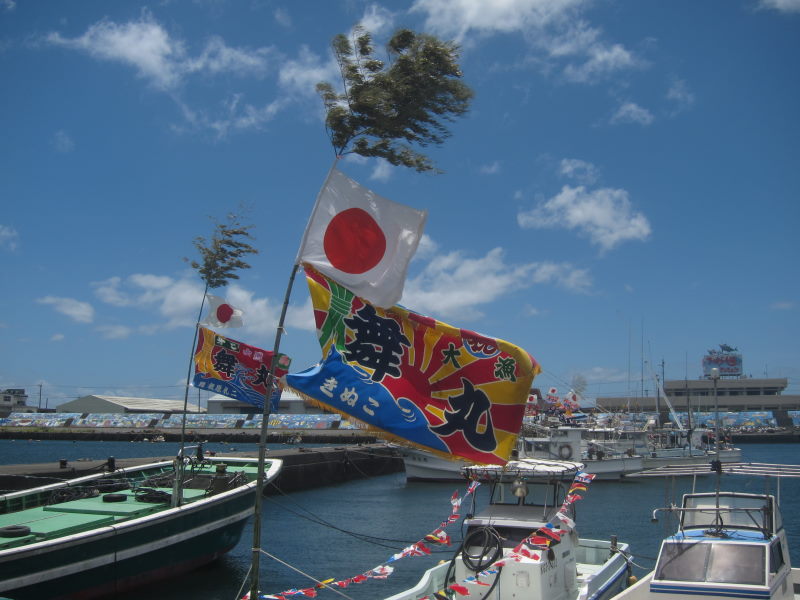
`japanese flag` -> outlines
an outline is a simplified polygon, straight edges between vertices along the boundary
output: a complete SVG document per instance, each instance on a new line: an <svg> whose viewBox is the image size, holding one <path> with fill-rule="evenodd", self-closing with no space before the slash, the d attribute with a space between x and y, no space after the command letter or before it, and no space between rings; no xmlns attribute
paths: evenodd
<svg viewBox="0 0 800 600"><path fill-rule="evenodd" d="M201 324L213 328L240 327L243 325L242 318L242 311L229 304L222 298L208 294L206 296L209 303L209 311L205 319Z"/></svg>
<svg viewBox="0 0 800 600"><path fill-rule="evenodd" d="M384 198L347 177L334 166L321 190L305 232L296 261L308 263L358 296L379 307L388 308L398 303L402 295L408 265L419 243L427 216L427 211L420 211Z"/></svg>

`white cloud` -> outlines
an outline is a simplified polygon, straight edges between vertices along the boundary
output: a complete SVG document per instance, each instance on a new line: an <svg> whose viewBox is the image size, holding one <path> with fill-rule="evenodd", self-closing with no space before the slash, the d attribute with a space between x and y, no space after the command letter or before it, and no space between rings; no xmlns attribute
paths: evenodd
<svg viewBox="0 0 800 600"><path fill-rule="evenodd" d="M140 77L146 80L157 89L168 91L178 88L186 76L193 73L217 74L221 73L248 74L262 75L270 65L268 59L274 51L269 48L245 49L228 47L218 36L211 37L199 55L193 58L189 56L184 42L171 36L162 25L157 22L149 11L144 10L139 20L122 23L104 20L91 25L83 35L75 38L67 38L54 31L44 38L51 44L86 52L94 58L125 64L134 68Z"/></svg>
<svg viewBox="0 0 800 600"><path fill-rule="evenodd" d="M142 309L156 309L167 321L164 327L169 328L192 325L197 314L202 300L202 287L198 282L186 280L175 280L169 277L149 274L134 274L126 278L112 277L104 281L92 283L97 297L103 302L119 307L136 307ZM143 332L153 333L152 330Z"/></svg>
<svg viewBox="0 0 800 600"><path fill-rule="evenodd" d="M438 250L438 244L427 234L423 233L416 251L412 260L427 259L435 255Z"/></svg>
<svg viewBox="0 0 800 600"><path fill-rule="evenodd" d="M51 335L50 341L61 341L65 339L65 338L64 334L58 333Z"/></svg>
<svg viewBox="0 0 800 600"><path fill-rule="evenodd" d="M394 14L387 9L377 4L372 4L366 7L364 14L361 19L360 23L373 37L373 39L380 37L388 32L392 29L394 21Z"/></svg>
<svg viewBox="0 0 800 600"><path fill-rule="evenodd" d="M322 81L338 81L340 77L338 67L332 57L328 58L326 62L306 46L301 46L298 57L294 59L287 59L282 62L279 72L278 79L279 83L284 90L300 96L316 96L316 84Z"/></svg>
<svg viewBox="0 0 800 600"><path fill-rule="evenodd" d="M598 44L601 34L600 30L591 26L584 19L569 23L562 29L540 41L540 43L552 58L566 58L576 56L587 55L590 49Z"/></svg>
<svg viewBox="0 0 800 600"><path fill-rule="evenodd" d="M19 234L14 228L0 224L0 248L6 248L11 251L15 251L18 247Z"/></svg>
<svg viewBox="0 0 800 600"><path fill-rule="evenodd" d="M91 25L81 37L68 39L55 32L48 35L46 40L53 44L86 52L96 58L124 63L134 67L142 77L150 81L152 85L162 89L174 88L181 80L181 63L186 59L184 43L172 39L163 27L154 21L149 12L145 11L139 21L120 24L105 20Z"/></svg>
<svg viewBox="0 0 800 600"><path fill-rule="evenodd" d="M388 162L384 160L377 160L369 179L385 182L389 180L395 168Z"/></svg>
<svg viewBox="0 0 800 600"><path fill-rule="evenodd" d="M273 49L265 47L250 49L233 48L226 45L223 39L218 36L212 36L207 42L199 56L193 59L188 59L177 67L183 73L200 73L216 75L222 73L230 73L242 76L263 76L267 71L270 65L270 60L275 53Z"/></svg>
<svg viewBox="0 0 800 600"><path fill-rule="evenodd" d="M780 12L793 13L800 13L800 0L760 0L760 7L766 9L775 10Z"/></svg>
<svg viewBox="0 0 800 600"><path fill-rule="evenodd" d="M71 137L63 130L59 130L54 135L51 142L52 146L59 152L64 153L69 153L74 149L75 145Z"/></svg>
<svg viewBox="0 0 800 600"><path fill-rule="evenodd" d="M273 13L274 18L277 23L283 27L288 29L292 27L293 22L291 16L288 11L284 9L279 7Z"/></svg>
<svg viewBox="0 0 800 600"><path fill-rule="evenodd" d="M526 316L535 317L541 315L541 311L537 308L527 303L523 308L523 314Z"/></svg>
<svg viewBox="0 0 800 600"><path fill-rule="evenodd" d="M529 210L518 213L518 224L524 228L556 228L575 229L606 251L625 241L647 239L651 232L650 224L644 215L632 209L627 190L605 188L594 190L588 190L583 186L576 187L564 186L559 194Z"/></svg>
<svg viewBox="0 0 800 600"><path fill-rule="evenodd" d="M92 322L94 318L94 309L90 304L70 298L47 296L35 300L39 303L53 306L55 310L69 317L77 322L86 323Z"/></svg>
<svg viewBox="0 0 800 600"><path fill-rule="evenodd" d="M559 167L559 174L563 176L577 181L584 184L591 184L596 182L598 178L599 172L598 168L592 163L578 159L570 159L566 158L561 160Z"/></svg>
<svg viewBox="0 0 800 600"><path fill-rule="evenodd" d="M619 44L608 45L597 43L586 50L586 59L581 65L567 65L564 70L564 74L568 80L579 83L589 83L601 77L617 71L634 67L640 64L629 51Z"/></svg>
<svg viewBox="0 0 800 600"><path fill-rule="evenodd" d="M611 118L611 124L628 123L634 123L646 126L651 124L654 118L651 112L633 102L625 102Z"/></svg>
<svg viewBox="0 0 800 600"><path fill-rule="evenodd" d="M694 104L695 98L694 94L689 90L685 80L675 80L672 83L667 93L667 99L671 101L675 104L675 109L674 113L676 113L689 108Z"/></svg>
<svg viewBox="0 0 800 600"><path fill-rule="evenodd" d="M102 337L106 339L125 339L129 337L133 330L129 327L121 325L104 325L96 328L97 331L101 333Z"/></svg>
<svg viewBox="0 0 800 600"><path fill-rule="evenodd" d="M479 173L484 174L491 175L500 173L501 167L499 161L495 161L489 164L483 165L479 168Z"/></svg>
<svg viewBox="0 0 800 600"><path fill-rule="evenodd" d="M430 261L421 274L407 281L401 302L424 313L440 315L444 318L455 317L466 320L476 319L482 315L478 307L488 304L514 291L527 288L534 284L555 284L575 291L586 292L591 285L587 271L576 269L567 264L543 263L531 263L519 265L506 264L503 249L497 247L478 259L468 258L458 251L436 256Z"/></svg>
<svg viewBox="0 0 800 600"><path fill-rule="evenodd" d="M463 44L475 44L477 36L488 36L498 34L519 34L524 36L533 50L543 53L541 57L533 57L528 60L535 65L544 59L568 62L562 70L566 80L579 83L588 83L617 71L640 66L645 64L620 44L605 42L601 39L602 31L590 25L580 14L591 4L584 0L505 0L501 2L487 2L483 0L416 0L410 11L426 14L426 28Z"/></svg>
<svg viewBox="0 0 800 600"><path fill-rule="evenodd" d="M186 120L194 127L200 129L207 129L215 132L218 139L223 139L231 133L262 129L264 125L273 120L276 116L286 105L286 100L278 99L267 103L262 106L256 106L242 101L243 94L231 94L222 104L221 114L217 116L210 116L205 110L193 110L184 103L177 101Z"/></svg>
<svg viewBox="0 0 800 600"><path fill-rule="evenodd" d="M1 2L0 0L0 5L4 10L8 11L12 11L16 8L16 4L15 0L2 0Z"/></svg>
<svg viewBox="0 0 800 600"><path fill-rule="evenodd" d="M103 326L96 329L109 339L121 339L133 334L152 335L164 329L194 326L203 296L203 289L199 282L188 279L176 280L170 277L151 274L134 274L127 277L114 277L92 284L96 296L105 303L118 307L130 307L145 311L155 312L163 319L158 323L140 326L135 329L124 326ZM244 330L249 334L260 337L274 335L281 307L273 304L268 298L258 298L252 292L234 284L211 293L222 296L230 303L243 311ZM287 325L307 330L314 330L313 313L309 305L306 311L291 306L287 315Z"/></svg>
<svg viewBox="0 0 800 600"><path fill-rule="evenodd" d="M770 308L774 310L793 310L795 307L795 303L791 301L778 301L771 304Z"/></svg>
<svg viewBox="0 0 800 600"><path fill-rule="evenodd" d="M584 0L507 0L500 2L487 2L483 0L415 0L410 12L426 13L426 29L430 29L461 42L471 30L485 34L523 32L533 29L541 29L570 17L575 9L585 4Z"/></svg>

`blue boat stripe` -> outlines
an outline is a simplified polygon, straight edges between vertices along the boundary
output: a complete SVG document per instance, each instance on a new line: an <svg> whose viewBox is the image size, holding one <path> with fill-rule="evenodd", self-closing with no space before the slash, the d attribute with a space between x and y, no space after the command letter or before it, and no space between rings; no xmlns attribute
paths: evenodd
<svg viewBox="0 0 800 600"><path fill-rule="evenodd" d="M720 588L679 586L659 584L655 584L651 583L650 590L653 593L669 593L683 595L720 596L730 598L752 598L767 599L771 596L769 589L755 590L751 590Z"/></svg>
<svg viewBox="0 0 800 600"><path fill-rule="evenodd" d="M619 581L620 577L624 575L627 569L627 565L623 565L609 580L609 581L598 589L596 593L588 597L587 600L596 600L601 597L608 589L614 585Z"/></svg>

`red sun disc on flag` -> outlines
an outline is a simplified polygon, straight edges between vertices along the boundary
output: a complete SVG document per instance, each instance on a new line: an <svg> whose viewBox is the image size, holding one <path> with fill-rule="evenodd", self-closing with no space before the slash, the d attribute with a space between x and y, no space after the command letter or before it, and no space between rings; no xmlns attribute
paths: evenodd
<svg viewBox="0 0 800 600"><path fill-rule="evenodd" d="M234 312L232 307L228 304L224 303L217 307L216 312L216 316L218 321L223 324L228 322L232 317Z"/></svg>
<svg viewBox="0 0 800 600"><path fill-rule="evenodd" d="M378 264L382 259L386 250L386 238L383 231L376 221L365 210L358 208L350 208L339 213L332 218L324 234L323 247L327 257L333 267L348 274L359 274L367 272Z"/></svg>

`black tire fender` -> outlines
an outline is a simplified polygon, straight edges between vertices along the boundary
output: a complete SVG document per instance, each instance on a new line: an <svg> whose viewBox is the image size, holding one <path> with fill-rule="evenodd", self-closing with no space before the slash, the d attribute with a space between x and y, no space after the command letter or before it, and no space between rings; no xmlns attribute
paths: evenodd
<svg viewBox="0 0 800 600"><path fill-rule="evenodd" d="M122 502L127 500L128 496L125 494L110 493L103 495L103 502Z"/></svg>
<svg viewBox="0 0 800 600"><path fill-rule="evenodd" d="M30 527L23 525L9 525L11 526L0 527L0 537L7 538L13 538L22 537L30 534L31 532Z"/></svg>

